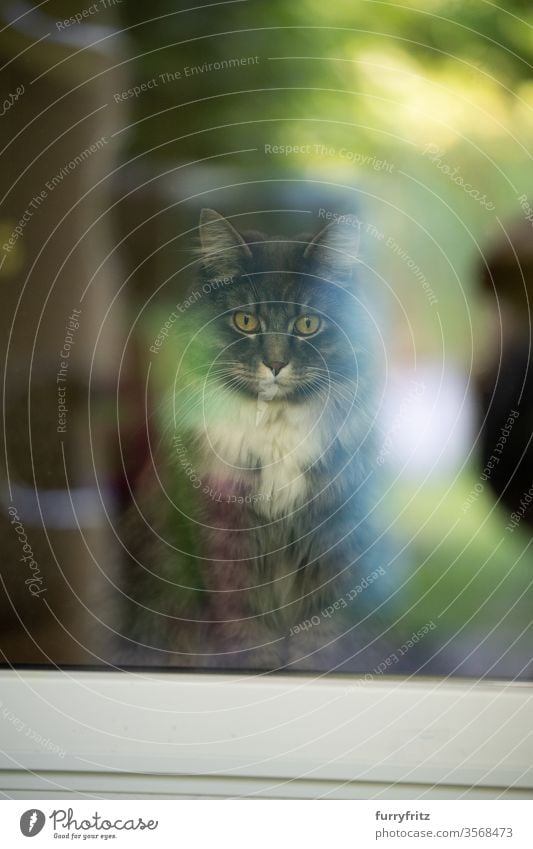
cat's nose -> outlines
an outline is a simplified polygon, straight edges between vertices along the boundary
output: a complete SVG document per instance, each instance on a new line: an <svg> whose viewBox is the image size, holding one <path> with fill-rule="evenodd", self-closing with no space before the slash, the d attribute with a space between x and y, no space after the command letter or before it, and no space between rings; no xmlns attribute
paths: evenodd
<svg viewBox="0 0 533 849"><path fill-rule="evenodd" d="M274 376L277 376L282 369L287 365L287 362L275 361L263 361L265 366L271 370Z"/></svg>

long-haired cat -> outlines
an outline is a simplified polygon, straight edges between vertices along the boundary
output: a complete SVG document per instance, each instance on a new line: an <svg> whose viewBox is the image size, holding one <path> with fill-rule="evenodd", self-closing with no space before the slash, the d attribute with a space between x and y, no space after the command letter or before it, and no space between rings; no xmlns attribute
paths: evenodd
<svg viewBox="0 0 533 849"><path fill-rule="evenodd" d="M376 372L372 322L357 261L358 227L353 218L333 222L315 234L290 239L240 231L214 210L203 210L200 222L199 273L167 339L175 356L165 423L154 466L147 471L123 539L130 553L124 597L123 636L135 651L130 658L162 664L233 667L360 668L382 656L381 630L388 630L374 610L386 595L389 554L377 517L380 491L376 478L375 416Z"/></svg>

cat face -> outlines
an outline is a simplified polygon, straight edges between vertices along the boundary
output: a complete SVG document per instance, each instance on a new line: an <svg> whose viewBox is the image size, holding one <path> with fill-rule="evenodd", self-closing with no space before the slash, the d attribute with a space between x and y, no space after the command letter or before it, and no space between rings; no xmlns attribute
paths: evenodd
<svg viewBox="0 0 533 849"><path fill-rule="evenodd" d="M310 399L334 397L347 400L356 391L358 373L358 328L361 324L361 306L357 299L354 270L358 231L352 223L332 223L312 239L304 236L289 240L268 237L258 233L239 234L228 221L214 211L204 209L200 224L202 263L204 277L202 307L204 314L204 331L208 337L212 374L237 393L255 397L303 402Z"/></svg>

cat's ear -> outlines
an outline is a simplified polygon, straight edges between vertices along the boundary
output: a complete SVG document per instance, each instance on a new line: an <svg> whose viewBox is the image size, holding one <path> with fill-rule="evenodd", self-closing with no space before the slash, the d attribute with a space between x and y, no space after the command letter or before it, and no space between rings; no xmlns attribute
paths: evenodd
<svg viewBox="0 0 533 849"><path fill-rule="evenodd" d="M202 263L209 273L214 273L218 276L236 276L241 273L244 261L252 257L250 249L243 238L227 219L214 210L210 209L202 209L199 226Z"/></svg>
<svg viewBox="0 0 533 849"><path fill-rule="evenodd" d="M348 284L353 276L353 270L358 260L360 237L360 222L352 216L344 220L334 221L327 225L309 242L304 252L304 258L313 264L316 274L326 279L344 285Z"/></svg>

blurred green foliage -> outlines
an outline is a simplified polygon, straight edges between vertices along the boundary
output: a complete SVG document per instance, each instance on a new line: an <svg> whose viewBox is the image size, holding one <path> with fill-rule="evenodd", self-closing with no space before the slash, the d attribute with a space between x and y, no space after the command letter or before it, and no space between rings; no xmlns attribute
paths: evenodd
<svg viewBox="0 0 533 849"><path fill-rule="evenodd" d="M118 8L132 44L131 80L138 83L167 74L237 56L258 55L260 62L240 69L201 73L161 85L133 103L136 119L151 118L137 126L131 143L137 151L160 145L159 156L209 155L217 151L220 139L209 133L188 137L176 150L171 140L186 131L237 122L276 118L291 121L306 118L357 122L358 143L385 150L419 137L410 124L442 121L450 125L450 132L497 133L491 118L511 119L518 94L529 107L533 101L530 81L533 61L533 7L525 0L510 0L504 7L488 2L407 1L401 5L373 0L335 0L331 3L309 0L293 4L277 0L220 3L194 10L178 9L171 0L156 0L148 5L126 0ZM253 137L250 127L225 130L225 138ZM486 107L489 113L481 123L478 107Z"/></svg>

